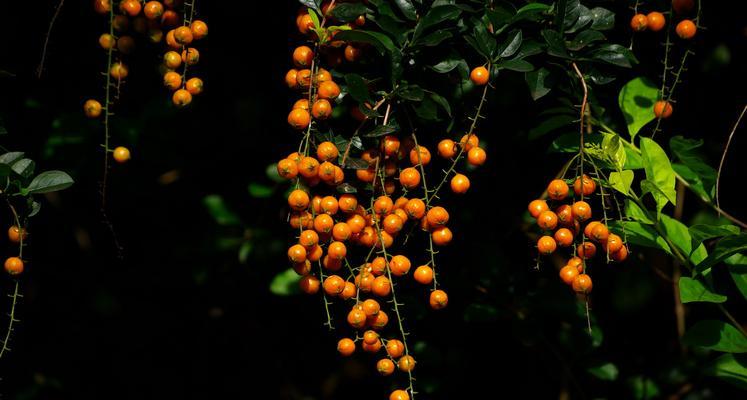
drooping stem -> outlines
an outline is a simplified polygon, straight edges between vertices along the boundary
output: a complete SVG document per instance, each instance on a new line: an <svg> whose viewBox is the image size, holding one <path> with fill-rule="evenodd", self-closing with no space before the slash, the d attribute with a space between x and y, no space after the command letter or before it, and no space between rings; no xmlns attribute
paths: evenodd
<svg viewBox="0 0 747 400"><path fill-rule="evenodd" d="M747 111L747 105L745 105L740 114L729 135L728 139L721 157L719 165L716 179L715 196L715 202L716 206L719 210L719 214L721 214L720 209L719 192L720 194L720 179L722 172L723 167L726 157L728 151L732 140L735 133L738 128L743 117Z"/></svg>

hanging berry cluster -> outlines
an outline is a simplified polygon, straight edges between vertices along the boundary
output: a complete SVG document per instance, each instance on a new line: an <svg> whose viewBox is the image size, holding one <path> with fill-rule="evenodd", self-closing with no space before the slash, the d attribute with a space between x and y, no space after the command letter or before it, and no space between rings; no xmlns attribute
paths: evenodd
<svg viewBox="0 0 747 400"><path fill-rule="evenodd" d="M398 283L410 278L425 287L421 298L434 310L446 308L449 298L437 281L435 249L452 241L453 233L449 226L450 215L437 196L447 180L453 194L462 195L470 188L470 179L456 169L481 166L486 160L486 154L474 132L488 88L489 74L486 67L476 67L470 76L474 84L483 88L478 110L467 133L458 135L459 142L447 137L436 143L420 143L413 127L406 131L391 121L398 112L394 93L383 94L380 100L369 103L353 103L349 120L358 126L351 138L345 138L329 133L337 118L331 118L335 107L347 105L351 96L342 96L333 69L341 65L353 68L369 48L360 43L335 39L338 32L355 29L365 25L365 16L360 16L347 25L326 26L333 18L334 1L322 4L322 16L304 8L299 11L296 22L299 32L309 40L292 51L293 68L285 76L286 86L298 93L287 119L288 125L302 136L297 150L277 162L277 173L293 184L287 198L290 210L288 221L294 233L294 242L286 251L292 267L300 276L300 289L310 295L321 295L327 315L326 323L332 330L334 310L340 309L348 326L343 328L336 350L343 356L352 356L358 348L379 358L374 367L383 376L392 375L398 368L409 384L391 391L390 400L414 399L413 372L416 361L408 342L403 322L403 303L398 301ZM405 245L423 232L427 248L421 255ZM429 171L439 179L428 186ZM429 146L434 146L439 157L434 160ZM323 67L320 55L324 55L329 70ZM372 126L373 130L364 135L361 131Z"/></svg>
<svg viewBox="0 0 747 400"><path fill-rule="evenodd" d="M90 118L99 118L103 114L105 133L104 147L113 157L116 162L123 163L131 159L128 147L121 146L109 150L109 118L112 114L112 107L119 94L121 86L129 75L129 68L125 59L135 51L137 39L157 43L165 42L166 49L162 65L164 85L173 92L172 101L176 106L183 107L191 103L193 95L197 95L203 92L203 81L198 77L188 77L188 67L196 65L199 61L200 53L195 47L191 47L195 42L207 36L208 28L206 23L194 18L195 8L195 1L170 0L158 1L124 0L117 2L110 0L94 0L94 10L98 13L109 17L108 32L101 34L98 39L99 46L107 52L107 68L104 74L106 79L103 103L95 98L86 100L83 107L85 115Z"/></svg>

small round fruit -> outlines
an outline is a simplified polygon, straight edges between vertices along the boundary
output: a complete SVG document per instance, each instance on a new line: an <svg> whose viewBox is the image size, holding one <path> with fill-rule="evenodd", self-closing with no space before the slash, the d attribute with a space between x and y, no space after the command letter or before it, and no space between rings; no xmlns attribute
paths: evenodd
<svg viewBox="0 0 747 400"><path fill-rule="evenodd" d="M185 89L180 89L174 92L172 96L172 103L178 107L185 107L192 102L192 94Z"/></svg>
<svg viewBox="0 0 747 400"><path fill-rule="evenodd" d="M341 355L346 357L352 355L355 350L355 343L352 339L348 338L343 338L338 341L337 350Z"/></svg>
<svg viewBox="0 0 747 400"><path fill-rule="evenodd" d="M593 228L591 232L591 239L599 242L603 242L607 241L610 235L609 230L606 225L600 223Z"/></svg>
<svg viewBox="0 0 747 400"><path fill-rule="evenodd" d="M175 51L170 51L164 54L164 63L168 69L175 69L180 66L182 62L182 58L180 54Z"/></svg>
<svg viewBox="0 0 747 400"><path fill-rule="evenodd" d="M295 189L297 190L292 191L288 197L288 203L290 207L294 210L299 211L303 211L308 207L310 200L308 194L304 191L299 189Z"/></svg>
<svg viewBox="0 0 747 400"><path fill-rule="evenodd" d="M117 80L121 80L125 79L128 75L128 69L124 64L120 62L116 62L111 66L110 70L110 74L113 79Z"/></svg>
<svg viewBox="0 0 747 400"><path fill-rule="evenodd" d="M334 99L338 97L340 93L340 88L335 82L331 81L327 81L319 84L318 91L318 96L323 99Z"/></svg>
<svg viewBox="0 0 747 400"><path fill-rule="evenodd" d="M389 266L390 270L394 276L402 276L408 273L411 267L411 263L409 259L402 255L395 255L390 259Z"/></svg>
<svg viewBox="0 0 747 400"><path fill-rule="evenodd" d="M470 74L470 78L473 83L478 86L482 86L487 84L489 80L489 73L488 69L483 66L480 66L473 69Z"/></svg>
<svg viewBox="0 0 747 400"><path fill-rule="evenodd" d="M312 107L312 113L311 111L313 117L320 120L324 120L328 118L332 115L332 105L328 100L324 99L320 99L315 101Z"/></svg>
<svg viewBox="0 0 747 400"><path fill-rule="evenodd" d="M171 90L177 90L181 87L182 83L182 78L180 74L173 71L169 71L164 74L163 81L164 85Z"/></svg>
<svg viewBox="0 0 747 400"><path fill-rule="evenodd" d="M575 277L572 283L573 290L578 293L587 294L591 292L592 288L592 281L590 276L586 274L580 274Z"/></svg>
<svg viewBox="0 0 747 400"><path fill-rule="evenodd" d="M567 247L573 245L574 236L571 230L567 228L560 228L555 232L553 237L559 246L563 247Z"/></svg>
<svg viewBox="0 0 747 400"><path fill-rule="evenodd" d="M208 26L204 21L200 20L194 20L190 26L194 40L198 40L203 38L208 35Z"/></svg>
<svg viewBox="0 0 747 400"><path fill-rule="evenodd" d="M361 306L363 310L367 317L369 317L374 316L380 312L380 305L377 300L372 299L368 299L363 302Z"/></svg>
<svg viewBox="0 0 747 400"><path fill-rule="evenodd" d="M552 211L547 210L540 213L537 219L537 223L542 229L547 230L554 230L557 226L558 222L558 218L556 214Z"/></svg>
<svg viewBox="0 0 747 400"><path fill-rule="evenodd" d="M427 211L426 218L430 226L433 227L443 226L447 224L449 220L449 213L445 208L440 206L436 206Z"/></svg>
<svg viewBox="0 0 747 400"><path fill-rule="evenodd" d="M99 40L98 39L99 44L103 49L108 50L114 48L116 44L116 40L113 35L112 35L108 33L103 33L105 34L100 35Z"/></svg>
<svg viewBox="0 0 747 400"><path fill-rule="evenodd" d="M616 253L624 247L624 244L621 237L615 234L609 234L609 235L605 243L605 246L609 254Z"/></svg>
<svg viewBox="0 0 747 400"><path fill-rule="evenodd" d="M588 259L593 257L596 253L596 245L591 242L585 242L577 246L577 256L583 259Z"/></svg>
<svg viewBox="0 0 747 400"><path fill-rule="evenodd" d="M182 46L189 45L193 41L194 37L190 28L186 26L182 26L174 29L174 38L177 43Z"/></svg>
<svg viewBox="0 0 747 400"><path fill-rule="evenodd" d="M628 256L628 250L626 246L622 246L617 252L614 252L610 254L610 256L614 261L619 262L623 262Z"/></svg>
<svg viewBox="0 0 747 400"><path fill-rule="evenodd" d="M467 152L473 148L479 146L479 139L477 135L473 133L474 134L466 134L462 136L459 143L464 149Z"/></svg>
<svg viewBox="0 0 747 400"><path fill-rule="evenodd" d="M587 202L583 201L576 201L572 206L572 211L575 219L580 222L584 222L592 217L591 207Z"/></svg>
<svg viewBox="0 0 747 400"><path fill-rule="evenodd" d="M136 16L140 13L142 9L142 5L139 0L123 0L119 5L120 11L132 17Z"/></svg>
<svg viewBox="0 0 747 400"><path fill-rule="evenodd" d="M686 40L692 39L695 35L697 31L696 25L689 19L686 19L679 22L676 27L676 32L679 37Z"/></svg>
<svg viewBox="0 0 747 400"><path fill-rule="evenodd" d="M406 213L410 219L421 219L426 213L425 208L426 210L426 204L420 199L417 198L408 200L404 207Z"/></svg>
<svg viewBox="0 0 747 400"><path fill-rule="evenodd" d="M658 32L665 26L666 20L663 14L659 12L653 11L655 12L650 12L647 16L647 25L648 29L654 32Z"/></svg>
<svg viewBox="0 0 747 400"><path fill-rule="evenodd" d="M321 284L319 280L316 276L312 275L303 275L299 281L299 287L301 291L305 293L310 295L318 293L320 288Z"/></svg>
<svg viewBox="0 0 747 400"><path fill-rule="evenodd" d="M299 244L295 244L288 249L287 254L290 261L294 263L302 263L306 261L307 251L305 247ZM326 288L326 282L325 285Z"/></svg>
<svg viewBox="0 0 747 400"><path fill-rule="evenodd" d="M83 108L86 117L91 118L96 118L100 116L102 111L102 106L99 101L93 99L89 99L85 101Z"/></svg>
<svg viewBox="0 0 747 400"><path fill-rule="evenodd" d="M556 241L550 236L545 235L540 238L537 243L537 247L539 252L544 255L549 255L553 253L557 247Z"/></svg>
<svg viewBox="0 0 747 400"><path fill-rule="evenodd" d="M387 277L383 276L377 276L373 281L371 286L371 290L375 295L380 297L384 297L388 296L391 292L391 283Z"/></svg>
<svg viewBox="0 0 747 400"><path fill-rule="evenodd" d="M437 149L438 147L438 152L441 157L449 159L454 157L457 153L456 144L453 140L449 139L442 139L438 144Z"/></svg>
<svg viewBox="0 0 747 400"><path fill-rule="evenodd" d="M548 185L547 189L548 197L553 200L562 200L566 198L569 192L569 188L565 181L561 179L556 179L551 181Z"/></svg>
<svg viewBox="0 0 747 400"><path fill-rule="evenodd" d="M392 339L387 342L385 348L387 353L390 357L395 359L403 356L405 350L403 342L397 339Z"/></svg>
<svg viewBox="0 0 747 400"><path fill-rule="evenodd" d="M347 315L347 321L352 327L357 329L361 329L365 326L366 322L366 317L365 312L357 308L353 308Z"/></svg>
<svg viewBox="0 0 747 400"><path fill-rule="evenodd" d="M410 396L406 390L395 390L389 395L389 400L410 400Z"/></svg>
<svg viewBox="0 0 747 400"><path fill-rule="evenodd" d="M673 108L670 102L662 100L658 100L654 105L654 115L658 118L666 119L671 116L673 112Z"/></svg>
<svg viewBox="0 0 747 400"><path fill-rule="evenodd" d="M463 194L467 192L470 186L470 182L468 177L462 174L457 174L450 180L450 185L453 193L459 194Z"/></svg>
<svg viewBox="0 0 747 400"><path fill-rule="evenodd" d="M434 278L434 272L432 268L428 266L422 265L424 266L420 266L414 271L413 276L416 281L421 284L427 285L432 283Z"/></svg>
<svg viewBox="0 0 747 400"><path fill-rule="evenodd" d="M574 192L577 196L581 195L583 188L583 196L589 196L594 193L596 188L596 184L594 180L584 174L581 178L577 178L574 182L573 186L574 188Z"/></svg>
<svg viewBox="0 0 747 400"><path fill-rule="evenodd" d="M286 84L288 88L293 89L297 87L298 85L298 70L294 69L290 69L286 74L285 79Z"/></svg>
<svg viewBox="0 0 747 400"><path fill-rule="evenodd" d="M182 61L188 65L192 66L198 64L200 56L199 51L192 47L190 47L182 51L181 56Z"/></svg>
<svg viewBox="0 0 747 400"><path fill-rule="evenodd" d="M395 369L395 365L393 361L387 358L379 360L376 365L377 371L383 376L388 376L393 373Z"/></svg>
<svg viewBox="0 0 747 400"><path fill-rule="evenodd" d="M288 118L288 124L293 128L297 130L301 130L306 129L309 125L311 120L311 116L309 112L303 109L294 109L289 113Z"/></svg>
<svg viewBox="0 0 747 400"><path fill-rule="evenodd" d="M474 147L469 150L467 156L467 160L470 165L477 166L483 165L486 160L486 154L485 150L479 147Z"/></svg>
<svg viewBox="0 0 747 400"><path fill-rule="evenodd" d="M417 188L420 183L421 178L420 174L416 168L412 167L409 167L404 169L400 172L399 179L401 185L409 190Z"/></svg>
<svg viewBox="0 0 747 400"><path fill-rule="evenodd" d="M414 368L416 363L414 358L413 357L409 355L405 355L398 360L397 364L400 371L405 372L411 372Z"/></svg>
<svg viewBox="0 0 747 400"><path fill-rule="evenodd" d="M15 225L12 225L8 230L8 236L9 240L13 243L20 243L22 238L26 240L27 234L26 230Z"/></svg>
<svg viewBox="0 0 747 400"><path fill-rule="evenodd" d="M541 213L550 210L545 200L538 199L530 202L528 208L530 215L534 218L538 218Z"/></svg>
<svg viewBox="0 0 747 400"><path fill-rule="evenodd" d="M559 272L559 276L564 283L568 285L572 285L572 284L575 279L579 274L577 267L569 265L565 265Z"/></svg>
<svg viewBox="0 0 747 400"><path fill-rule="evenodd" d="M424 166L429 164L431 160L431 154L429 150L425 147L421 146L417 146L410 151L409 156L410 161L412 165L416 166L421 164Z"/></svg>
<svg viewBox="0 0 747 400"><path fill-rule="evenodd" d="M640 32L646 30L648 23L647 16L643 14L636 14L631 18L630 25L633 30L637 32Z"/></svg>
<svg viewBox="0 0 747 400"><path fill-rule="evenodd" d="M162 16L164 12L164 8L162 3L158 1L148 1L145 5L143 9L144 14L147 19L154 20L158 19Z"/></svg>
<svg viewBox="0 0 747 400"><path fill-rule="evenodd" d="M430 307L435 310L443 309L447 306L448 302L448 297L446 293L442 290L435 290L431 292L429 300Z"/></svg>
<svg viewBox="0 0 747 400"><path fill-rule="evenodd" d="M121 164L127 162L131 157L131 155L129 149L123 146L117 146L113 151L113 157L115 161Z"/></svg>
<svg viewBox="0 0 747 400"><path fill-rule="evenodd" d="M349 62L354 62L360 59L361 51L359 48L349 44L345 47L344 52L344 58Z"/></svg>
<svg viewBox="0 0 747 400"><path fill-rule="evenodd" d="M185 87L188 92L193 95L197 95L202 93L204 85L203 81L200 78L194 77L187 80Z"/></svg>
<svg viewBox="0 0 747 400"><path fill-rule="evenodd" d="M24 263L20 258L16 257L10 257L5 260L4 266L5 270L11 275L14 276L18 275L22 273L24 269Z"/></svg>

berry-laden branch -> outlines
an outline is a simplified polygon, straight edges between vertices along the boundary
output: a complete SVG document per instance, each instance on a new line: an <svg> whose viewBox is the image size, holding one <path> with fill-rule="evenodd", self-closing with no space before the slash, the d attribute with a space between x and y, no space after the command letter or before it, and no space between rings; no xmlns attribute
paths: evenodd
<svg viewBox="0 0 747 400"><path fill-rule="evenodd" d="M0 360L6 352L11 350L9 346L9 342L13 331L15 323L20 321L16 317L16 308L18 301L22 296L19 292L20 285L18 276L22 273L24 268L23 253L26 231L13 204L6 197L6 202L13 216L15 224L9 231L9 239L13 242L17 242L19 246L18 251L18 256L8 258L5 262L5 270L14 277L14 288L13 293L7 296L11 299L11 308L8 317L8 325L0 349Z"/></svg>

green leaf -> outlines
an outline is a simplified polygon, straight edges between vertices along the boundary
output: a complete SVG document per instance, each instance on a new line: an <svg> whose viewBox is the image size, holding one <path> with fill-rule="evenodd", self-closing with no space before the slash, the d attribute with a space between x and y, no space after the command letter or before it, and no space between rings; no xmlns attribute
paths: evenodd
<svg viewBox="0 0 747 400"><path fill-rule="evenodd" d="M625 221L622 224L625 230L625 236L628 242L632 244L647 247L663 250L670 255L672 254L670 247L666 242L656 231L652 226L643 224L639 222ZM618 234L622 234L619 223L612 225L613 230Z"/></svg>
<svg viewBox="0 0 747 400"><path fill-rule="evenodd" d="M316 13L321 14L321 11L319 7L321 2L322 1L310 0L299 0L300 3L305 7L313 9ZM315 25L318 26L320 25Z"/></svg>
<svg viewBox="0 0 747 400"><path fill-rule="evenodd" d="M696 266L696 270L701 273L704 273L717 264L723 261L727 258L735 254L747 251L747 234L741 234L739 235L728 236L721 239L711 251L708 257Z"/></svg>
<svg viewBox="0 0 747 400"><path fill-rule="evenodd" d="M367 43L373 45L380 54L383 55L387 52L394 52L396 48L393 42L387 35L377 32L354 29L356 30L340 31L334 38L338 40Z"/></svg>
<svg viewBox="0 0 747 400"><path fill-rule="evenodd" d="M673 170L689 184L691 190L704 199L712 199L712 192L707 189L701 177L686 165L679 163L672 163ZM709 186L713 189L713 184Z"/></svg>
<svg viewBox="0 0 747 400"><path fill-rule="evenodd" d="M600 61L621 67L630 68L638 62L633 53L628 48L618 44L607 44L598 47L589 53L589 56L594 60Z"/></svg>
<svg viewBox="0 0 747 400"><path fill-rule="evenodd" d="M576 120L578 116L568 115L555 115L557 116L552 116L544 120L529 131L529 139L534 140L556 130L573 124Z"/></svg>
<svg viewBox="0 0 747 400"><path fill-rule="evenodd" d="M645 400L656 399L660 393L658 385L651 379L640 375L628 378L627 382L632 392L632 398L636 400Z"/></svg>
<svg viewBox="0 0 747 400"><path fill-rule="evenodd" d="M618 97L618 103L626 122L631 139L634 138L643 126L655 119L653 108L655 102L659 97L659 90L651 81L646 78L638 77L625 84L621 90Z"/></svg>
<svg viewBox="0 0 747 400"><path fill-rule="evenodd" d="M485 25L481 21L476 23L473 29L473 35L477 42L476 44L481 51L480 51L485 57L492 60L497 48L497 44L495 39L488 31Z"/></svg>
<svg viewBox="0 0 747 400"><path fill-rule="evenodd" d="M35 163L32 159L23 158L13 163L12 170L25 179L30 178L34 171L35 167Z"/></svg>
<svg viewBox="0 0 747 400"><path fill-rule="evenodd" d="M577 51L582 49L591 43L598 41L605 40L605 36L601 33L595 30L585 30L576 35L574 39L567 45L568 49L573 51Z"/></svg>
<svg viewBox="0 0 747 400"><path fill-rule="evenodd" d="M728 268L729 272L735 284L745 299L747 299L747 256L740 254L735 254L723 260L729 266Z"/></svg>
<svg viewBox="0 0 747 400"><path fill-rule="evenodd" d="M450 31L444 30L439 30L429 34L423 37L416 42L416 44L431 47L438 45L445 40L454 36Z"/></svg>
<svg viewBox="0 0 747 400"><path fill-rule="evenodd" d="M524 60L520 59L514 59L510 60L503 61L498 64L498 67L509 70L520 72L528 72L533 70L534 66L530 63Z"/></svg>
<svg viewBox="0 0 747 400"><path fill-rule="evenodd" d="M269 288L271 293L280 296L286 296L298 293L299 292L298 283L301 278L292 268L290 268L276 275L272 280Z"/></svg>
<svg viewBox="0 0 747 400"><path fill-rule="evenodd" d="M603 139L601 147L605 159L603 160L608 162L616 168L619 171L623 169L626 161L626 153L619 136L617 134L603 133Z"/></svg>
<svg viewBox="0 0 747 400"><path fill-rule="evenodd" d="M39 194L59 191L70 187L74 182L72 178L67 173L62 171L53 170L43 172L35 177L31 182L27 188L25 188L25 192L29 194Z"/></svg>
<svg viewBox="0 0 747 400"><path fill-rule="evenodd" d="M516 53L519 49L523 41L522 30L515 30L508 34L508 37L498 52L500 58L506 58L510 57Z"/></svg>
<svg viewBox="0 0 747 400"><path fill-rule="evenodd" d="M634 179L634 172L630 170L624 170L620 172L611 172L609 175L609 182L612 187L617 190L626 195L630 194L631 185Z"/></svg>
<svg viewBox="0 0 747 400"><path fill-rule="evenodd" d="M681 161L685 165L679 169L688 169L690 171L683 171L683 175L688 175L686 179L693 182L696 187L699 187L707 199L713 198L717 171L705 162L700 149L703 145L703 141L699 140L687 139L681 136L675 136L670 139L670 147L675 158Z"/></svg>
<svg viewBox="0 0 747 400"><path fill-rule="evenodd" d="M408 30L407 26L402 23L402 20L395 19L387 15L380 14L376 16L372 21L381 28L384 32L388 33L390 37L394 38L400 46L403 44L407 38L407 34Z"/></svg>
<svg viewBox="0 0 747 400"><path fill-rule="evenodd" d="M219 225L224 226L237 226L241 224L239 217L232 211L228 207L220 195L212 194L214 195L209 195L203 198L203 203L208 212Z"/></svg>
<svg viewBox="0 0 747 400"><path fill-rule="evenodd" d="M420 86L414 85L408 85L398 89L397 93L401 98L409 101L418 102L422 101L425 95L424 90Z"/></svg>
<svg viewBox="0 0 747 400"><path fill-rule="evenodd" d="M461 9L454 5L444 5L431 8L420 20L416 26L412 37L412 41L415 42L422 34L427 29L448 20L453 20L459 17L461 13Z"/></svg>
<svg viewBox="0 0 747 400"><path fill-rule="evenodd" d="M377 125L374 129L367 133L362 135L364 137L378 137L390 134L397 131L397 127L393 125Z"/></svg>
<svg viewBox="0 0 747 400"><path fill-rule="evenodd" d="M368 86L364 78L357 74L349 73L344 76L345 81L347 85L348 92L357 102L362 103L369 102L370 98Z"/></svg>
<svg viewBox="0 0 747 400"><path fill-rule="evenodd" d="M273 188L269 186L256 183L249 183L248 189L250 196L254 198L266 198L271 197L274 192Z"/></svg>
<svg viewBox="0 0 747 400"><path fill-rule="evenodd" d="M530 19L535 18L536 15L540 13L546 12L550 9L549 5L537 2L533 2L525 5L517 10L515 15L512 19L513 23L526 19Z"/></svg>
<svg viewBox="0 0 747 400"><path fill-rule="evenodd" d="M732 325L718 320L702 320L697 322L689 329L685 333L682 339L683 343L713 350L731 353L743 353L747 352L747 338L736 328Z"/></svg>
<svg viewBox="0 0 747 400"><path fill-rule="evenodd" d="M416 10L411 0L393 0L394 2L399 8L407 19L414 20L417 18Z"/></svg>
<svg viewBox="0 0 747 400"><path fill-rule="evenodd" d="M652 226L655 222L648 217L648 213L642 209L634 202L630 200L625 200L625 213L627 217L633 220L641 222Z"/></svg>
<svg viewBox="0 0 747 400"><path fill-rule="evenodd" d="M451 58L442 61L433 66L429 66L429 68L439 73L447 73L457 68L460 64L464 64L466 67L466 62L462 59Z"/></svg>
<svg viewBox="0 0 747 400"><path fill-rule="evenodd" d="M544 96L550 92L552 87L554 84L554 78L550 71L546 67L542 67L534 71L528 72L524 76L530 91L530 94L534 100L536 100Z"/></svg>
<svg viewBox="0 0 747 400"><path fill-rule="evenodd" d="M345 23L350 22L355 20L361 15L367 14L368 10L364 4L358 3L337 3L331 11L331 16L341 22Z"/></svg>
<svg viewBox="0 0 747 400"><path fill-rule="evenodd" d="M603 364L587 368L587 371L592 375L602 380L607 381L613 381L617 380L619 373L618 368L612 363L607 362Z"/></svg>
<svg viewBox="0 0 747 400"><path fill-rule="evenodd" d="M561 34L556 31L550 29L546 29L541 31L541 34L545 40L545 41L548 46L548 54L552 56L563 58L570 58L566 50L565 43Z"/></svg>
<svg viewBox="0 0 747 400"><path fill-rule="evenodd" d="M593 29L601 31L605 30L609 30L613 28L614 24L615 14L609 10L601 7L595 7L589 11L591 11L593 21L591 27Z"/></svg>
<svg viewBox="0 0 747 400"><path fill-rule="evenodd" d="M697 224L690 227L689 230L693 243L701 243L707 240L720 237L733 235L737 235L741 232L738 227L731 225L717 225Z"/></svg>
<svg viewBox="0 0 747 400"><path fill-rule="evenodd" d="M675 173L665 152L655 141L646 137L642 137L640 143L642 157L647 180L655 186L659 190L652 193L657 204L657 212L660 212L663 207L669 202L676 206Z"/></svg>
<svg viewBox="0 0 747 400"><path fill-rule="evenodd" d="M704 368L703 372L707 375L717 377L743 390L747 390L747 356L738 354L723 354L710 364Z"/></svg>
<svg viewBox="0 0 747 400"><path fill-rule="evenodd" d="M688 256L692 251L692 241L688 229L688 227L681 222L663 213L660 217L661 224L666 235L674 245L681 250L681 252Z"/></svg>
<svg viewBox="0 0 747 400"><path fill-rule="evenodd" d="M445 111L449 117L452 117L450 104L449 103L445 98L434 92L430 92L429 97Z"/></svg>
<svg viewBox="0 0 747 400"><path fill-rule="evenodd" d="M25 154L26 153L20 152L9 152L1 155L0 156L0 164L12 165L15 162L23 158Z"/></svg>
<svg viewBox="0 0 747 400"><path fill-rule="evenodd" d="M681 277L678 283L680 294L680 299L682 303L699 302L722 303L727 300L727 296L712 292L699 281L688 277Z"/></svg>

